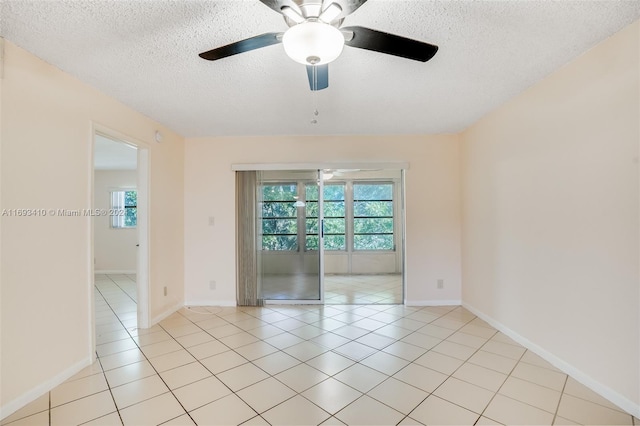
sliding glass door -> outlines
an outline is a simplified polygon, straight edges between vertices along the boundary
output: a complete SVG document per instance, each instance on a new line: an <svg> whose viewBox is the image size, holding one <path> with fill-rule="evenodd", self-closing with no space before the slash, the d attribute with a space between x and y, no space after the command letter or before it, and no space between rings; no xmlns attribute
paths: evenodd
<svg viewBox="0 0 640 426"><path fill-rule="evenodd" d="M323 288L324 205L322 197L317 196L323 192L323 174L321 170L310 170L294 171L258 171L256 195L257 199L257 252L257 262L259 298L267 302L284 303L324 303Z"/></svg>
<svg viewBox="0 0 640 426"><path fill-rule="evenodd" d="M238 251L239 300L273 303L380 304L402 304L404 297L404 210L402 169L372 169L274 170L253 171L255 185L243 193L245 213L239 215L239 247L246 249Z"/></svg>

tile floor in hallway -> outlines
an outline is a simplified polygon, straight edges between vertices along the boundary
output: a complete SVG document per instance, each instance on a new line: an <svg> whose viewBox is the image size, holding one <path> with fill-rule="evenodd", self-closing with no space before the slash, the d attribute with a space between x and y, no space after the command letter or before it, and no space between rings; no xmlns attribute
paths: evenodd
<svg viewBox="0 0 640 426"><path fill-rule="evenodd" d="M198 307L181 310L149 329L139 330L135 328L135 287L130 276L99 276L96 281L97 361L58 387L2 421L2 425L212 425L259 424L332 425L533 424L639 424L638 420L595 394L461 307L407 307L400 305L271 306L257 308L227 307Z"/></svg>

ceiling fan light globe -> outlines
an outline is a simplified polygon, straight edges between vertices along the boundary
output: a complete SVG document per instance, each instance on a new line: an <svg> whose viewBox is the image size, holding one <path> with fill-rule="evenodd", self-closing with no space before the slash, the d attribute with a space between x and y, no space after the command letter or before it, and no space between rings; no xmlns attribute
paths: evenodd
<svg viewBox="0 0 640 426"><path fill-rule="evenodd" d="M321 65L329 63L339 57L342 52L345 42L344 37L338 29L328 24L320 22L310 22L308 21L289 28L284 34L282 40L285 51L290 58L299 63L306 65Z"/></svg>

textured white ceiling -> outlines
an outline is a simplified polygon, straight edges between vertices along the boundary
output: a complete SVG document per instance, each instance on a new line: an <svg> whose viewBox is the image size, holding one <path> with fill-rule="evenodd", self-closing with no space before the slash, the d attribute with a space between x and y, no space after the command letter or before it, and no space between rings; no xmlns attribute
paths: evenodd
<svg viewBox="0 0 640 426"><path fill-rule="evenodd" d="M128 145L122 142L117 142L100 135L96 135L94 147L94 170L135 170L137 167L137 148L131 145Z"/></svg>
<svg viewBox="0 0 640 426"><path fill-rule="evenodd" d="M479 118L598 43L640 17L640 1L550 0L457 1L401 0L370 0L346 19L344 25L360 25L437 44L441 48L432 61L421 63L346 46L342 56L329 66L330 87L313 95L309 90L304 66L289 60L280 44L213 62L201 60L198 53L264 32L283 31L287 28L281 16L257 0L215 1L123 1L103 0L43 1L1 0L1 36L185 136L296 134L360 134L449 133L463 130ZM315 107L319 110L318 124L310 124Z"/></svg>

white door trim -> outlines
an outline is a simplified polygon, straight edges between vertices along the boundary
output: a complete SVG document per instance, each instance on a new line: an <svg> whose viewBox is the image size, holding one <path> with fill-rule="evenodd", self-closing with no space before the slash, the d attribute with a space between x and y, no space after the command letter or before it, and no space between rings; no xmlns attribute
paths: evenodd
<svg viewBox="0 0 640 426"><path fill-rule="evenodd" d="M137 210L138 222L137 230L139 247L138 247L136 279L137 289L138 328L148 328L150 324L149 291L150 263L149 222L150 165L150 158L149 145L145 142L107 127L98 123L92 122L91 127L89 165L89 198L92 210L95 205L95 185L94 167L95 135L101 135L110 139L135 146L138 151L137 180L138 202ZM89 299L90 349L92 361L95 361L96 341L95 306L95 299L94 230L94 223L93 218L89 222L89 237L88 248L89 276L87 280L89 284Z"/></svg>
<svg viewBox="0 0 640 426"><path fill-rule="evenodd" d="M328 162L306 163L249 163L231 164L231 171L256 171L279 170L307 170L330 169L399 169L404 170L409 169L409 162L405 161L392 161L380 162L358 161L352 162Z"/></svg>
<svg viewBox="0 0 640 426"><path fill-rule="evenodd" d="M137 231L138 239L137 268L136 280L137 286L137 314L138 328L149 328L151 323L149 306L150 282L149 260L150 250L149 215L149 191L150 185L149 148L138 146L137 185Z"/></svg>

